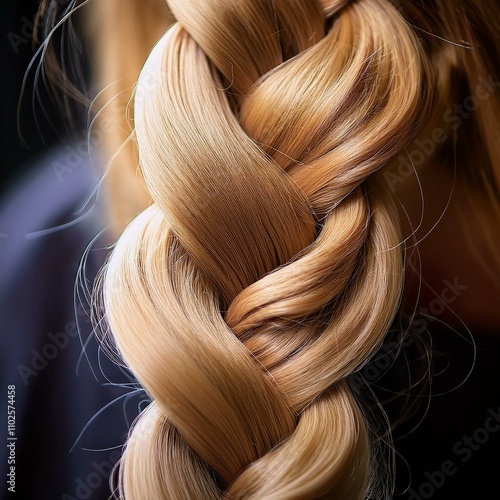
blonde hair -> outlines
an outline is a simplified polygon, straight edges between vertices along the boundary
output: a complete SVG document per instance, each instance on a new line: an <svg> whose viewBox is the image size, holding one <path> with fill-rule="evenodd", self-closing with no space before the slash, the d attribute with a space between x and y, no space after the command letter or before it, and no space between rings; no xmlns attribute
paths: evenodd
<svg viewBox="0 0 500 500"><path fill-rule="evenodd" d="M347 378L359 369L379 347L399 308L403 278L403 249L396 207L380 170L417 138L443 123L443 113L455 94L451 75L458 69L475 65L460 60L460 48L422 37L409 18L431 31L430 20L408 2L394 4L385 0L332 1L174 0L168 3L178 22L162 36L143 67L135 95L135 125L140 164L153 203L132 221L119 239L105 269L103 294L106 318L122 357L153 400L133 426L120 466L120 495L128 499L165 498L289 499L390 497L376 482L368 425ZM478 182L498 186L493 159L500 157L498 141L485 125L499 122L483 104L478 115L487 149ZM479 56L474 69L486 75L488 70ZM455 26L445 21L445 36L451 36ZM443 17L447 8L437 1L436 9Z"/></svg>

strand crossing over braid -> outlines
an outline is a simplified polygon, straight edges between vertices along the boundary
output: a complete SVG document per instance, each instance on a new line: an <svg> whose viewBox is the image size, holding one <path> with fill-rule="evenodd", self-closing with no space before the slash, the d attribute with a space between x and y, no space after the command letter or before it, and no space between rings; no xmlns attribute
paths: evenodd
<svg viewBox="0 0 500 500"><path fill-rule="evenodd" d="M365 362L381 342L398 308L403 278L403 259L395 207L384 189L370 177L411 140L418 120L425 67L417 38L393 4L382 0L335 1L287 0L172 0L169 5L178 22L158 42L143 68L136 93L135 120L141 167L154 203L130 224L115 246L105 272L103 293L107 320L121 355L153 400L134 425L120 465L120 496L129 499L363 499L370 487L372 466L367 424L346 379Z"/></svg>

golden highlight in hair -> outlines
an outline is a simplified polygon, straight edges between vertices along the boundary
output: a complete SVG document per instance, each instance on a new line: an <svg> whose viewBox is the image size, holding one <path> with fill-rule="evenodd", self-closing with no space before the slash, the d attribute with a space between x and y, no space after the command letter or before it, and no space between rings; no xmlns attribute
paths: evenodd
<svg viewBox="0 0 500 500"><path fill-rule="evenodd" d="M422 39L398 6L386 0L242 0L171 0L168 4L177 21L159 40L142 69L135 95L134 116L140 164L153 203L130 223L117 243L105 270L103 295L107 321L124 360L153 400L133 426L120 466L119 495L128 500L161 499L364 499L375 482L367 421L347 379L367 361L381 343L399 307L404 276L402 236L393 199L377 172L427 129L437 124L451 94L449 73L460 63L447 45L441 52ZM405 14L426 27L423 16L410 6ZM498 146L489 140L490 154ZM440 60L439 71L431 59Z"/></svg>

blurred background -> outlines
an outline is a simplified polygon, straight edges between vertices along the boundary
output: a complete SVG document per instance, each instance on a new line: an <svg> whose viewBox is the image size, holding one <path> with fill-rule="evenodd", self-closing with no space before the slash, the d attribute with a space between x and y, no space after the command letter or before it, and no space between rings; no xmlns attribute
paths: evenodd
<svg viewBox="0 0 500 500"><path fill-rule="evenodd" d="M0 498L18 498L24 500L85 499L104 500L111 496L109 481L113 467L119 459L127 431L137 413L143 393L132 390L130 377L100 352L88 314L88 297L77 297L90 291L94 278L104 261L109 241L96 240L83 265L82 258L88 245L106 227L106 218L99 206L85 203L95 190L96 184L86 149L83 120L76 125L81 136L75 136L67 119L62 117L39 78L34 99L35 64L27 74L22 101L23 80L34 54L32 40L38 1L1 0L0 5L0 107L1 111L0 226L0 431L0 472L7 480L12 463L15 468L14 490L8 490L9 483L2 481ZM14 450L6 448L8 426L7 403L14 406ZM75 292L75 283L79 271L85 287ZM7 399L7 387L15 387L13 400Z"/></svg>
<svg viewBox="0 0 500 500"><path fill-rule="evenodd" d="M14 182L29 170L32 160L38 155L50 149L59 139L58 134L62 133L60 121L53 107L48 106L49 98L40 85L41 99L47 105L44 113L38 103L32 104L33 86L33 75L28 75L24 98L19 109L19 120L20 130L26 141L23 145L19 135L18 122L18 105L23 78L33 55L32 35L39 2L32 0L1 0L0 5L0 30L1 36L0 51L1 78L0 105L1 113L0 128L1 151L0 188L2 193ZM38 121L37 125L34 115L34 110Z"/></svg>

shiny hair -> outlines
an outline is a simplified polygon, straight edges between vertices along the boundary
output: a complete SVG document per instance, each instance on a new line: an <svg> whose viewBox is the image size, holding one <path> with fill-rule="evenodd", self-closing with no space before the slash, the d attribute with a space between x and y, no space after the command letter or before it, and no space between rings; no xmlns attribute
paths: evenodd
<svg viewBox="0 0 500 500"><path fill-rule="evenodd" d="M130 223L116 244L102 277L106 318L120 354L153 400L133 426L120 466L119 495L127 499L162 498L289 499L391 497L391 490L378 484L375 454L367 417L347 381L378 349L400 306L404 271L404 247L390 182L399 156L439 127L450 139L438 146L437 157L489 198L493 209L498 210L499 108L494 61L500 60L499 7L493 2L467 1L309 0L171 0L168 5L177 21L160 39L145 62L135 91L134 118L139 161L152 203ZM464 127L456 130L447 110L482 83L489 100L475 99L475 113Z"/></svg>

